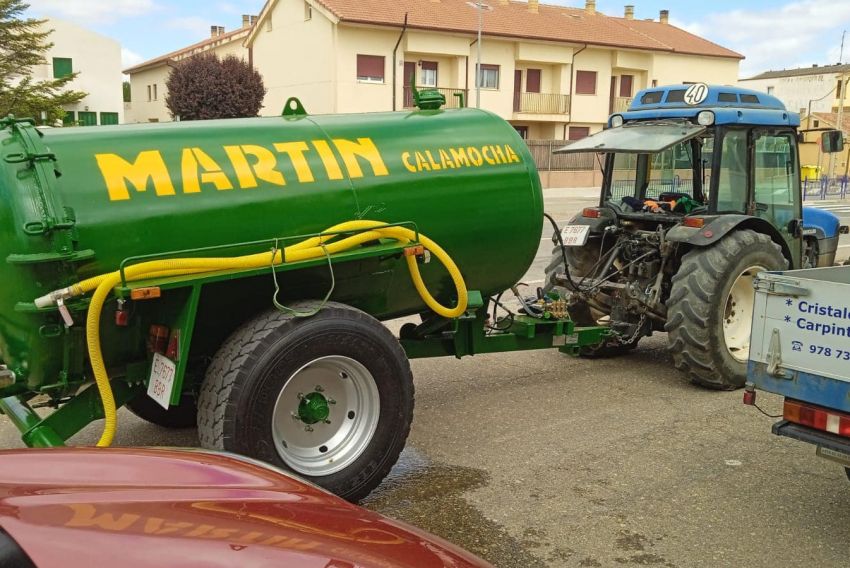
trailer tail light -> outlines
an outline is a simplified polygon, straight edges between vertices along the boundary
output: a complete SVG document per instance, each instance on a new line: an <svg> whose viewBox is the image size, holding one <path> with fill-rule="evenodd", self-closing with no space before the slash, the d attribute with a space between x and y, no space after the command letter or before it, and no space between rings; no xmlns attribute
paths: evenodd
<svg viewBox="0 0 850 568"><path fill-rule="evenodd" d="M151 325L149 331L148 342L147 346L149 353L154 353L165 354L169 341L169 329L167 326L159 325Z"/></svg>
<svg viewBox="0 0 850 568"><path fill-rule="evenodd" d="M786 399L784 403L783 417L790 422L846 437L850 437L850 415L795 401Z"/></svg>
<svg viewBox="0 0 850 568"><path fill-rule="evenodd" d="M174 329L171 333L168 343L167 349L165 353L165 356L173 361L178 361L180 353L180 329Z"/></svg>
<svg viewBox="0 0 850 568"><path fill-rule="evenodd" d="M584 208L582 212L582 217L587 218L592 218L597 219L602 217L602 213L600 209L596 208Z"/></svg>
<svg viewBox="0 0 850 568"><path fill-rule="evenodd" d="M686 217L683 221L683 225L687 227L700 229L704 227L705 223L705 219L698 217Z"/></svg>

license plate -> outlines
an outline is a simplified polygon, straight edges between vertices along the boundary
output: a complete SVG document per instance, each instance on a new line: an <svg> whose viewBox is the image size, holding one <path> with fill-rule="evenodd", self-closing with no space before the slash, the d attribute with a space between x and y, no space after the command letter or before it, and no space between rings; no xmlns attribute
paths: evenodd
<svg viewBox="0 0 850 568"><path fill-rule="evenodd" d="M176 372L176 364L166 357L155 352L153 360L147 394L165 409L169 409Z"/></svg>
<svg viewBox="0 0 850 568"><path fill-rule="evenodd" d="M568 225L562 228L561 235L564 246L584 246L588 239L590 226L584 225Z"/></svg>
<svg viewBox="0 0 850 568"><path fill-rule="evenodd" d="M850 467L850 454L821 446L817 446L816 455L839 463L847 467Z"/></svg>

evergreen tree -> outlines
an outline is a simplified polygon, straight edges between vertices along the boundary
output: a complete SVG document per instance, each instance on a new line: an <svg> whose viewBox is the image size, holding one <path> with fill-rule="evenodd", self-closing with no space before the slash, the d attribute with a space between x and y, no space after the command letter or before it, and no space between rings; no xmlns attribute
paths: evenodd
<svg viewBox="0 0 850 568"><path fill-rule="evenodd" d="M232 55L226 57L222 60L212 53L203 53L181 61L171 72L166 82L167 93L166 104L172 115L184 121L223 118L253 117L258 115L266 92L261 75L245 61Z"/></svg>
<svg viewBox="0 0 850 568"><path fill-rule="evenodd" d="M67 85L76 77L77 72L57 79L37 80L32 76L33 67L47 64L44 54L53 46L48 39L52 31L42 28L46 21L22 17L28 6L23 0L0 0L0 117L12 114L19 117L28 117L50 124L65 117L63 107L78 102L88 95L84 92L68 90ZM45 121L41 121L44 112Z"/></svg>

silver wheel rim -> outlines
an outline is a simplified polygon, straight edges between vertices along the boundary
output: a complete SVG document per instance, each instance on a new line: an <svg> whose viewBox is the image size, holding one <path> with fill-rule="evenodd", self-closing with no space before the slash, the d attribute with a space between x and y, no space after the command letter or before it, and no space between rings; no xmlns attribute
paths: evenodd
<svg viewBox="0 0 850 568"><path fill-rule="evenodd" d="M753 281L758 274L766 270L764 267L756 265L748 268L740 273L731 286L724 309L723 320L723 328L725 344L728 352L737 362L744 362L748 361L751 335L753 307L755 296Z"/></svg>
<svg viewBox="0 0 850 568"><path fill-rule="evenodd" d="M380 413L380 400L377 385L371 373L360 362L347 357L334 355L313 360L300 368L288 379L279 394L273 410L272 433L276 449L282 460L296 472L309 476L326 476L345 469L366 450L376 430ZM328 413L326 419L314 421L318 415L308 414L305 422L305 398L307 402L319 400L319 409L326 407ZM327 405L321 405L321 398L325 399Z"/></svg>

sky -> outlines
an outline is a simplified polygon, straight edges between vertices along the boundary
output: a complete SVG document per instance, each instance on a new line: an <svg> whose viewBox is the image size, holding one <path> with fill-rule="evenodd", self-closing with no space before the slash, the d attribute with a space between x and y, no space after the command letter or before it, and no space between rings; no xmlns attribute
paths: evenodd
<svg viewBox="0 0 850 568"><path fill-rule="evenodd" d="M847 38L843 60L840 56L842 32L850 29L850 0L723 0L680 2L665 0L597 0L597 9L605 14L622 16L625 3L635 4L635 18L658 18L659 9L669 9L671 23L745 55L746 59L741 64L741 77L748 77L763 71L850 61L850 33ZM210 25L222 25L229 31L241 26L241 14L258 14L264 4L263 0L29 0L31 16L64 18L118 40L123 45L123 59L126 67L208 38ZM541 0L545 3L584 7L584 0Z"/></svg>

